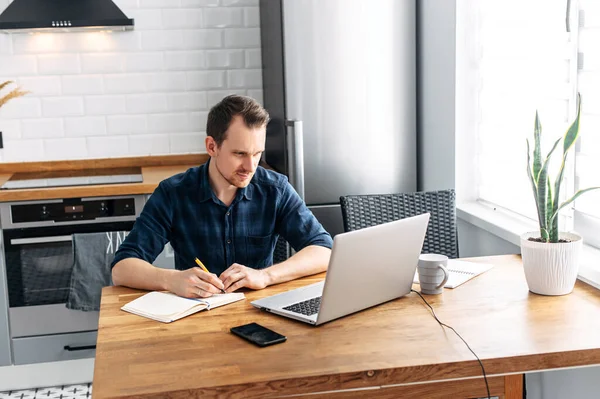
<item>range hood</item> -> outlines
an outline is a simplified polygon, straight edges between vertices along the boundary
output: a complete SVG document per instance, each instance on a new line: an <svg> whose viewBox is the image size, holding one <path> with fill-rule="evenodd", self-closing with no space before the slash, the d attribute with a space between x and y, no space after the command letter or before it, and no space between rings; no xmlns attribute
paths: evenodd
<svg viewBox="0 0 600 399"><path fill-rule="evenodd" d="M110 0L14 0L0 15L0 30L9 33L40 31L76 31L99 30L133 30L134 20L129 18Z"/></svg>

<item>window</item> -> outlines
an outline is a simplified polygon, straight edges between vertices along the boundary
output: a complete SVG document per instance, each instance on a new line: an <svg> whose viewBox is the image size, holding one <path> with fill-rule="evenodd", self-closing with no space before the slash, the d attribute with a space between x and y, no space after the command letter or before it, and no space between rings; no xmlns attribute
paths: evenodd
<svg viewBox="0 0 600 399"><path fill-rule="evenodd" d="M534 118L537 109L542 125L543 154L547 153L555 141L564 134L575 117L577 91L582 94L581 136L575 151L570 152L561 193L562 201L572 196L578 187L600 186L600 84L600 6L596 0L492 0L488 1L460 0L457 4L457 28L464 31L456 37L464 42L457 44L465 53L457 51L457 57L466 57L468 62L458 60L458 68L462 67L472 95L459 96L456 108L470 119L465 125L473 131L476 172L475 180L476 196L479 200L533 219L537 219L534 199L526 171L526 138L533 145ZM586 242L600 247L600 190L580 197L573 206L561 213L561 229L574 229L583 234ZM556 177L560 159L558 147L549 173L552 179ZM467 22L459 16L460 12L468 14Z"/></svg>
<svg viewBox="0 0 600 399"><path fill-rule="evenodd" d="M596 0L579 0L579 41L578 48L579 56L577 81L577 86L583 98L582 117L579 142L576 148L576 189L596 186L600 186L600 46L600 3ZM587 193L575 201L575 229L583 235L586 242L600 248L600 203L600 190Z"/></svg>

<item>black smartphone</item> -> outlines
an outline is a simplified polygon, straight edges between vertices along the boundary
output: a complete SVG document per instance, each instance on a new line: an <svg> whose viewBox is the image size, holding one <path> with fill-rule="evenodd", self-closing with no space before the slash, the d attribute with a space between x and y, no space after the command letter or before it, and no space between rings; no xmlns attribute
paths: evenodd
<svg viewBox="0 0 600 399"><path fill-rule="evenodd" d="M286 337L256 323L247 324L231 328L230 331L235 334L259 346L263 347L279 343L286 341Z"/></svg>

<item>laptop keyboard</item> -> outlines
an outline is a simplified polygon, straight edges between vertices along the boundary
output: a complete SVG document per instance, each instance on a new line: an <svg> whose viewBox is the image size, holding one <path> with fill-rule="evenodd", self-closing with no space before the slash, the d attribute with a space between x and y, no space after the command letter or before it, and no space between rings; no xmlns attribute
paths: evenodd
<svg viewBox="0 0 600 399"><path fill-rule="evenodd" d="M284 307L282 309L309 316L316 314L319 310L321 301L321 297L318 297L300 302Z"/></svg>

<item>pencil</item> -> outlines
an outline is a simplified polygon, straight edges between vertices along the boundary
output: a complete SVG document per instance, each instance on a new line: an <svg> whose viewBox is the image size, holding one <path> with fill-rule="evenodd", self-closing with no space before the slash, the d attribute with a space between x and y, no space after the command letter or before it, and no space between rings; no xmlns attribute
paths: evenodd
<svg viewBox="0 0 600 399"><path fill-rule="evenodd" d="M195 261L198 266L204 271L207 273L211 273L208 270L201 261L197 258L195 258ZM222 293L226 293L227 292L222 289L221 290Z"/></svg>
<svg viewBox="0 0 600 399"><path fill-rule="evenodd" d="M211 273L208 270L201 261L197 258L195 258L195 261L198 266L202 268L202 270L208 273Z"/></svg>

